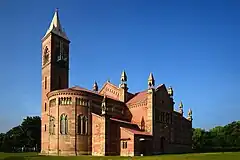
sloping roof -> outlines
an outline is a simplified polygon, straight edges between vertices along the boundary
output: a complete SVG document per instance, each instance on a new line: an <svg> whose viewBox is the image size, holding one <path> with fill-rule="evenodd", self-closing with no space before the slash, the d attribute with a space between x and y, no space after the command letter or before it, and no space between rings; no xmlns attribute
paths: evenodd
<svg viewBox="0 0 240 160"><path fill-rule="evenodd" d="M152 134L148 132L136 130L123 127L120 128L124 128L122 129L126 130L130 132L135 135L139 135L152 136Z"/></svg>
<svg viewBox="0 0 240 160"><path fill-rule="evenodd" d="M105 82L103 86L99 92L100 93L101 93L103 89L104 89L106 85L109 85L118 90L118 87L112 83L107 81L108 82Z"/></svg>
<svg viewBox="0 0 240 160"><path fill-rule="evenodd" d="M163 84L161 84L156 87L156 91L162 87L166 85Z"/></svg>
<svg viewBox="0 0 240 160"><path fill-rule="evenodd" d="M121 120L114 118L110 118L110 120L116 121L122 123L133 125L138 125L127 121Z"/></svg>
<svg viewBox="0 0 240 160"><path fill-rule="evenodd" d="M85 88L77 86L75 86L68 89L83 91L84 91L96 94L98 94L98 92L89 90Z"/></svg>
<svg viewBox="0 0 240 160"><path fill-rule="evenodd" d="M144 101L147 99L147 90L144 91L140 92L139 92L134 95L133 98L130 99L127 103L127 104L131 104Z"/></svg>

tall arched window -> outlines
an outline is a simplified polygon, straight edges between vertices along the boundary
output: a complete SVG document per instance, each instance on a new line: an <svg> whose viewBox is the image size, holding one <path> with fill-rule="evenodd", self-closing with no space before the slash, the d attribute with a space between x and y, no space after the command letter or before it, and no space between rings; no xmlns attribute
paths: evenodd
<svg viewBox="0 0 240 160"><path fill-rule="evenodd" d="M81 134L82 128L81 130L82 125L82 121L81 118L82 120L82 115L78 115L78 134Z"/></svg>
<svg viewBox="0 0 240 160"><path fill-rule="evenodd" d="M60 118L60 133L63 134L67 134L68 126L68 122L67 115L63 114L62 114Z"/></svg>
<svg viewBox="0 0 240 160"><path fill-rule="evenodd" d="M47 77L45 77L44 81L45 89L47 89Z"/></svg>
<svg viewBox="0 0 240 160"><path fill-rule="evenodd" d="M85 132L84 132L87 136L88 132L88 119L89 118L85 117L85 123L84 121L85 125Z"/></svg>
<svg viewBox="0 0 240 160"><path fill-rule="evenodd" d="M87 117L83 115L79 115L78 118L78 134L81 134L86 135L88 131L88 121Z"/></svg>
<svg viewBox="0 0 240 160"><path fill-rule="evenodd" d="M55 135L55 129L54 118L52 118L50 119L49 128L49 133L53 135L54 133Z"/></svg>
<svg viewBox="0 0 240 160"><path fill-rule="evenodd" d="M44 111L48 110L47 109L47 104L45 102L44 107Z"/></svg>

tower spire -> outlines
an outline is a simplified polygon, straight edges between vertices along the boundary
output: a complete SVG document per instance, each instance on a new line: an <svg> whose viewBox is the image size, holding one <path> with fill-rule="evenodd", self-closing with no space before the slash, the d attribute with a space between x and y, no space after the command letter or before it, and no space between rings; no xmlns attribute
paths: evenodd
<svg viewBox="0 0 240 160"><path fill-rule="evenodd" d="M94 81L93 90L94 91L98 91L98 85L96 81Z"/></svg>
<svg viewBox="0 0 240 160"><path fill-rule="evenodd" d="M182 116L183 114L183 105L182 101L180 101L179 108L179 112Z"/></svg>
<svg viewBox="0 0 240 160"><path fill-rule="evenodd" d="M125 70L123 70L121 76L121 82L126 82L127 80L127 76Z"/></svg>
<svg viewBox="0 0 240 160"><path fill-rule="evenodd" d="M151 88L155 86L155 80L152 73L150 73L148 80L148 84L149 88Z"/></svg>
<svg viewBox="0 0 240 160"><path fill-rule="evenodd" d="M45 37L50 33L52 32L53 33L67 40L69 40L66 34L61 25L59 15L59 9L57 8L56 7L55 12L53 18L47 31L44 37Z"/></svg>

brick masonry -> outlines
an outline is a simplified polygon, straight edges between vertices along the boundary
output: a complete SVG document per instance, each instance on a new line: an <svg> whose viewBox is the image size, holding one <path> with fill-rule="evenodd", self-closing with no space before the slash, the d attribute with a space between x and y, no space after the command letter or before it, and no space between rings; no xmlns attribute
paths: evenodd
<svg viewBox="0 0 240 160"><path fill-rule="evenodd" d="M117 86L110 82L106 82L100 91L93 91L78 87L68 88L69 78L69 41L50 32L42 41L42 54L43 62L46 48L48 48L49 59L47 63L42 64L42 94L41 115L42 119L41 134L41 154L48 155L90 155L101 156L110 155L133 156L142 154L147 155L163 153L169 153L190 152L192 143L191 139L192 135L192 121L187 119L181 114L174 110L174 99L169 94L165 85L162 85L136 93L130 93L126 84ZM66 48L67 61L65 65L58 63L56 58L59 54L59 44L61 40ZM62 114L67 115L66 128L67 126L67 134L61 134L60 129L60 119ZM105 94L105 114L102 116L102 102ZM54 121L53 133L50 133L51 130L50 121L53 117ZM79 122L78 116L83 116L87 120ZM85 130L84 134L79 132L80 127ZM124 147L123 142L128 145Z"/></svg>

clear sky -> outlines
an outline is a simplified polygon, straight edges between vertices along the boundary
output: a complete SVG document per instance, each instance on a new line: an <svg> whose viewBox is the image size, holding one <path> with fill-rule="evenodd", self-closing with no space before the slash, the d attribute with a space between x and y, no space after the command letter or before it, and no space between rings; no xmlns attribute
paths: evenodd
<svg viewBox="0 0 240 160"><path fill-rule="evenodd" d="M211 128L217 125L224 125L235 120L240 120L240 107L239 103L240 97L240 39L240 0L178 0L174 1L170 0L83 0L57 0L53 1L45 0L38 1L28 0L17 1L13 0L0 0L0 53L1 57L0 70L1 74L0 81L1 88L0 93L0 132L4 132L14 126L19 124L26 115L40 115L41 101L41 39L44 35L49 25L55 10L58 6L61 23L71 41L70 50L70 86L77 85L91 89L95 79L101 87L108 78L115 84L119 84L121 71L125 69L128 76L128 85L131 92L141 91L147 88L147 80L149 73L153 72L157 84L163 83L174 87L174 94L177 110L179 102L183 100L185 115L190 107L193 111L193 127Z"/></svg>

